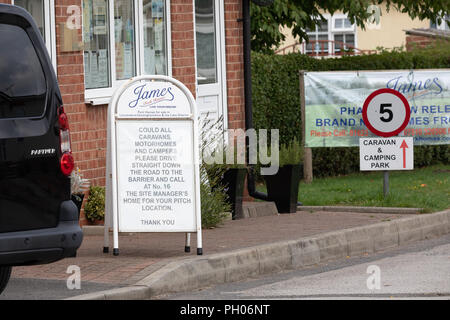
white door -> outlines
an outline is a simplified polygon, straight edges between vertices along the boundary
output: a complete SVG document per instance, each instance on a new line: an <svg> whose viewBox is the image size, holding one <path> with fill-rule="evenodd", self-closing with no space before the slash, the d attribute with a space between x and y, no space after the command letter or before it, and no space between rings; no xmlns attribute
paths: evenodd
<svg viewBox="0 0 450 320"><path fill-rule="evenodd" d="M223 115L223 129L227 129L226 94L225 50L225 42L223 5L223 1L217 0L195 0L196 51L197 69L197 104L202 121L207 117L212 120L216 120Z"/></svg>

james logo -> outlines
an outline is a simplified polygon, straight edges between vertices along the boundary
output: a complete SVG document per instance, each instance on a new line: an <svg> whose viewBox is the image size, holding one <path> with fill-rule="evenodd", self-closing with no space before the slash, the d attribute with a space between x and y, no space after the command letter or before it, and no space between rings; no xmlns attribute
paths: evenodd
<svg viewBox="0 0 450 320"><path fill-rule="evenodd" d="M411 94L411 96L407 96L407 98L416 98L430 94L439 94L443 92L443 88L438 77L432 79L430 78L423 81L419 80L409 82L401 76L399 76L388 81L386 85L387 88L391 88L404 94L404 95Z"/></svg>
<svg viewBox="0 0 450 320"><path fill-rule="evenodd" d="M133 92L136 96L136 99L131 101L129 104L129 108L134 108L138 105L140 101L143 101L142 106L148 106L164 101L174 101L174 96L172 92L173 87L169 87L158 89L146 90L146 83L135 88Z"/></svg>

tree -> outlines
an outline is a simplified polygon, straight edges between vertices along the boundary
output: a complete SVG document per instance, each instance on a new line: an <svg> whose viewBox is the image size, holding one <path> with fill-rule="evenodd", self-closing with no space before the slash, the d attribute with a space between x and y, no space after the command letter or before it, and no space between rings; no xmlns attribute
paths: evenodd
<svg viewBox="0 0 450 320"><path fill-rule="evenodd" d="M361 28L365 29L365 23L372 13L368 11L369 5L385 3L388 10L392 8L408 14L411 18L428 19L441 23L441 18L444 13L450 13L450 0L334 0L275 0L272 5L265 7L251 3L251 14L252 50L266 53L273 52L273 47L278 47L285 37L280 31L280 27L292 28L293 37L298 36L302 39L308 39L305 29L307 28L314 29L323 17L320 12L325 11L332 14L338 11L346 13L350 21L357 24Z"/></svg>

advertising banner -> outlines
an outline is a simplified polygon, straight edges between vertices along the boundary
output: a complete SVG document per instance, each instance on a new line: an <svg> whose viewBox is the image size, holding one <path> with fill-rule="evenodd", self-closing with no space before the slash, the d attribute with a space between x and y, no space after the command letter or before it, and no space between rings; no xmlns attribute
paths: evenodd
<svg viewBox="0 0 450 320"><path fill-rule="evenodd" d="M413 137L414 145L437 145L450 143L450 69L429 70L361 71L329 72L305 72L305 143L306 147L348 147L359 146L359 138L364 137L376 137L368 129L363 120L362 113L363 105L366 98L377 89L386 88L396 90L406 97L410 106L411 115L408 125L398 136Z"/></svg>

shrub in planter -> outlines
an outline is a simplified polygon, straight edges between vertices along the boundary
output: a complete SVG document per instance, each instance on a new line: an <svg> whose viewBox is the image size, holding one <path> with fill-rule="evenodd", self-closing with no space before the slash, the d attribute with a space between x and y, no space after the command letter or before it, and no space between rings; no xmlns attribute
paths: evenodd
<svg viewBox="0 0 450 320"><path fill-rule="evenodd" d="M212 188L216 188L221 187L226 195L226 200L231 206L232 220L243 216L243 211L242 205L244 188L245 178L247 174L247 169L245 164L236 164L236 153L234 156L233 163L227 163L226 155L227 149L223 147L223 150L215 150L215 152L221 153L220 158L219 163L208 162L211 164L205 164L205 168L211 184Z"/></svg>
<svg viewBox="0 0 450 320"><path fill-rule="evenodd" d="M221 189L226 195L226 200L231 206L232 219L243 216L242 203L245 179L247 172L246 165L238 163L239 159L246 160L241 154L239 158L237 148L233 150L229 149L224 143L225 139L222 127L222 119L210 124L206 123L203 129L210 133L203 141L202 148L202 154L204 158L204 167L206 172L212 189ZM239 150L242 154L246 150Z"/></svg>
<svg viewBox="0 0 450 320"><path fill-rule="evenodd" d="M279 168L278 172L273 175L267 175L263 176L266 183L268 196L269 200L274 201L277 207L278 213L295 213L297 210L297 203L299 187L299 183L302 176L303 166L301 162L303 159L303 150L296 138L290 143L281 145L280 149Z"/></svg>
<svg viewBox="0 0 450 320"><path fill-rule="evenodd" d="M89 190L89 194L84 210L86 218L91 222L99 221L104 220L105 210L105 188L98 186L91 186Z"/></svg>
<svg viewBox="0 0 450 320"><path fill-rule="evenodd" d="M243 216L243 210L242 206L245 178L247 174L247 169L243 166L232 166L210 165L206 165L206 169L210 185L211 185L212 189L221 189L226 196L225 199L230 205L230 209L232 214L232 220Z"/></svg>
<svg viewBox="0 0 450 320"><path fill-rule="evenodd" d="M210 172L208 173L206 169L206 164L203 162L200 169L201 178L200 189L201 207L202 227L207 228L212 228L222 223L226 218L231 209L231 205L227 202L227 196L223 186L221 185L219 181L221 177L216 174L221 171Z"/></svg>

